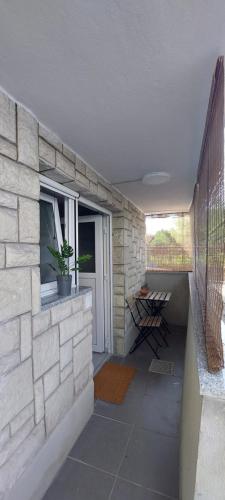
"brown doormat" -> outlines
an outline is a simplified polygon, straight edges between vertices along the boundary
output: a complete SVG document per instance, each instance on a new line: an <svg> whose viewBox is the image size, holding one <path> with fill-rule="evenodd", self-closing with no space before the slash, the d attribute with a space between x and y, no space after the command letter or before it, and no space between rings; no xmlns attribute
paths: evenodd
<svg viewBox="0 0 225 500"><path fill-rule="evenodd" d="M107 362L97 374L94 378L95 399L98 399L116 404L121 404L124 400L130 383L134 377L137 369L131 367L113 363Z"/></svg>

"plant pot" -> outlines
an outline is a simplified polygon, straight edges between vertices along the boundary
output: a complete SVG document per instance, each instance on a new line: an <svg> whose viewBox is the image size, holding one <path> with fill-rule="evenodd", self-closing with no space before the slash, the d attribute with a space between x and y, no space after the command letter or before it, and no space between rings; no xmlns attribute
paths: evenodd
<svg viewBox="0 0 225 500"><path fill-rule="evenodd" d="M64 297L71 295L72 280L72 276L71 275L68 275L64 276L57 276L58 295Z"/></svg>

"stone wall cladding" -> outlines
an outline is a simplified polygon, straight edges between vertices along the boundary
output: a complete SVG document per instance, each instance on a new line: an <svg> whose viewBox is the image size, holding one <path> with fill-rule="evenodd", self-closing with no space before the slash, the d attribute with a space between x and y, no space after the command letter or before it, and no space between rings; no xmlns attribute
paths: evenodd
<svg viewBox="0 0 225 500"><path fill-rule="evenodd" d="M8 495L8 491L19 477L59 422L71 407L80 393L91 380L93 375L91 338L92 318L88 298L91 292L79 296L43 310L40 304L40 254L39 199L40 195L39 160L42 168L57 168L60 181L67 182L75 181L74 156L52 133L44 132L45 138L39 140L38 133L39 125L35 117L24 108L11 100L7 95L0 93L0 285L0 478L0 499L2 500ZM75 319L76 326L71 328ZM40 132L45 129L40 126Z"/></svg>
<svg viewBox="0 0 225 500"><path fill-rule="evenodd" d="M144 281L145 261L144 242L145 238L144 215L116 189L70 149L53 133L37 122L34 116L21 106L12 101L7 95L0 93L0 302L0 481L0 500L2 500L36 453L93 377L92 354L92 328L91 293L77 297L60 304L41 310L40 297L39 205L40 191L40 173L78 192L87 198L110 210L113 217L113 290L114 352L123 356L126 352L126 339L130 326L130 320L125 304L125 298L139 288Z"/></svg>

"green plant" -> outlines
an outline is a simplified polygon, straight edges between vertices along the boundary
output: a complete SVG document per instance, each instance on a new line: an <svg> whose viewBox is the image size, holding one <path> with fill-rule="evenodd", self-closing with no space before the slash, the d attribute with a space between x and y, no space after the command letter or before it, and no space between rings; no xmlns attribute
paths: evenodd
<svg viewBox="0 0 225 500"><path fill-rule="evenodd" d="M87 254L80 256L75 260L73 265L69 265L69 260L73 255L73 248L68 244L67 240L64 240L62 246L61 244L60 250L56 250L54 247L48 246L49 251L56 261L56 268L50 263L51 268L62 276L66 276L70 274L71 271L80 270L81 266L92 258L92 255Z"/></svg>

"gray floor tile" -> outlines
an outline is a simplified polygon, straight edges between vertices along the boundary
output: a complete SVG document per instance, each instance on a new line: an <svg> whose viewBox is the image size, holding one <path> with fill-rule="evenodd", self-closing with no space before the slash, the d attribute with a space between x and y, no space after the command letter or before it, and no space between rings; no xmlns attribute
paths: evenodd
<svg viewBox="0 0 225 500"><path fill-rule="evenodd" d="M128 392L134 392L139 395L144 395L147 390L147 386L149 381L149 377L150 375L148 371L147 372L143 372L137 371L135 376L130 384L128 388Z"/></svg>
<svg viewBox="0 0 225 500"><path fill-rule="evenodd" d="M147 395L143 398L142 402L139 407L138 416L136 423L140 427L160 433L171 436L175 436L179 434L180 414L180 402L166 397L161 397L161 395L156 393Z"/></svg>
<svg viewBox="0 0 225 500"><path fill-rule="evenodd" d="M129 436L131 429L130 425L105 418L98 415L93 415L79 439L69 454L69 455L82 461L111 473L115 473L117 470L121 461Z"/></svg>
<svg viewBox="0 0 225 500"><path fill-rule="evenodd" d="M169 496L176 498L178 497L178 457L179 443L177 438L163 436L159 434L142 429L136 428L133 433L128 446L127 451L119 472L119 476L139 484L145 487Z"/></svg>
<svg viewBox="0 0 225 500"><path fill-rule="evenodd" d="M94 410L96 414L105 416L113 419L132 424L134 424L137 420L139 408L141 404L144 397L144 392L143 394L139 394L134 391L128 391L124 401L121 405L108 403L100 400L95 401L95 410Z"/></svg>
<svg viewBox="0 0 225 500"><path fill-rule="evenodd" d="M117 480L114 486L112 496L111 494L110 500L166 500L165 496L161 496L160 494L154 493L142 487L129 483L128 482L121 479L120 479L118 480Z"/></svg>
<svg viewBox="0 0 225 500"><path fill-rule="evenodd" d="M125 358L124 359L123 364L130 366L131 366L137 369L141 372L147 372L152 359L153 359L153 355L148 347L145 351L140 351L140 347L135 352L129 355Z"/></svg>
<svg viewBox="0 0 225 500"><path fill-rule="evenodd" d="M179 377L167 375L162 375L155 373L149 373L149 376L146 381L146 394L157 394L161 398L166 398L175 401L180 401L182 396L182 386L183 384L181 378Z"/></svg>
<svg viewBox="0 0 225 500"><path fill-rule="evenodd" d="M114 477L102 472L94 469L86 465L81 464L70 459L67 459L60 471L57 477L47 492L43 500L107 500L113 485Z"/></svg>

